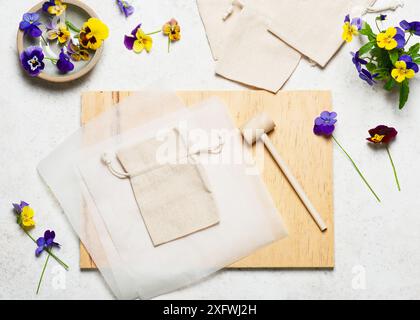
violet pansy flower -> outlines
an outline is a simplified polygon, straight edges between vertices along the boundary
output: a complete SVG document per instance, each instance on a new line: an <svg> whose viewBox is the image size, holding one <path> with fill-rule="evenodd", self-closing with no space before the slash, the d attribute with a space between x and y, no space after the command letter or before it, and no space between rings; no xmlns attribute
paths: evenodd
<svg viewBox="0 0 420 320"><path fill-rule="evenodd" d="M117 0L117 3L122 13L127 17L128 17L133 14L135 10L133 6L128 3L127 1L123 0Z"/></svg>
<svg viewBox="0 0 420 320"><path fill-rule="evenodd" d="M42 34L42 30L38 27L42 24L39 22L40 16L38 13L26 13L23 15L23 19L20 23L19 28L26 34L27 34L32 37L36 38L41 36Z"/></svg>
<svg viewBox="0 0 420 320"><path fill-rule="evenodd" d="M420 23L419 21L409 22L405 20L404 20L400 22L400 26L406 31L416 35L419 36L420 36Z"/></svg>
<svg viewBox="0 0 420 320"><path fill-rule="evenodd" d="M53 231L48 230L44 232L44 237L42 237L38 238L36 242L38 247L37 248L35 252L36 256L39 256L43 251L47 249L51 249L53 247L60 247L59 243L54 242L55 236L55 232Z"/></svg>
<svg viewBox="0 0 420 320"><path fill-rule="evenodd" d="M24 69L30 76L34 77L39 75L45 67L44 58L44 54L41 47L31 46L22 52L20 56L20 60L21 64Z"/></svg>
<svg viewBox="0 0 420 320"><path fill-rule="evenodd" d="M362 66L362 65L366 65L368 62L365 60L360 58L359 53L359 51L358 51L355 53L351 52L352 57L353 56L352 60L354 65L355 65L358 72L361 72Z"/></svg>
<svg viewBox="0 0 420 320"><path fill-rule="evenodd" d="M379 75L377 74L373 74L367 70L366 69L362 69L359 73L359 78L363 80L371 86L377 82L374 79Z"/></svg>
<svg viewBox="0 0 420 320"><path fill-rule="evenodd" d="M320 115L320 116L315 119L314 127L313 131L316 135L320 135L329 136L332 134L335 129L335 123L337 122L336 118L338 113L334 112L323 111Z"/></svg>
<svg viewBox="0 0 420 320"><path fill-rule="evenodd" d="M65 53L63 48L62 50L61 48L61 54L60 52L59 58L56 64L57 67L61 73L67 73L73 70L74 70L74 65L70 60L70 56Z"/></svg>

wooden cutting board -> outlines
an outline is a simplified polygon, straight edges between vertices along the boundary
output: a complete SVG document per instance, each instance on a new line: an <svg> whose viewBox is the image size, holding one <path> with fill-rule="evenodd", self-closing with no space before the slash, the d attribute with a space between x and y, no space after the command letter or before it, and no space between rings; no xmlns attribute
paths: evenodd
<svg viewBox="0 0 420 320"><path fill-rule="evenodd" d="M263 178L288 229L289 237L271 245L234 264L229 268L334 268L333 181L332 142L316 136L312 132L314 118L322 111L332 109L332 100L330 91L298 91L292 92L282 91L275 95L262 91L188 91L177 93L188 107L212 96L217 96L225 102L235 123L239 127L259 112L264 111L270 115L277 125L276 129L270 135L271 139L326 222L328 230L322 234L290 185L268 153L266 153ZM87 92L82 95L81 123L85 123L104 111L112 107L131 93L127 92ZM80 249L80 269L95 269L96 267L82 243Z"/></svg>

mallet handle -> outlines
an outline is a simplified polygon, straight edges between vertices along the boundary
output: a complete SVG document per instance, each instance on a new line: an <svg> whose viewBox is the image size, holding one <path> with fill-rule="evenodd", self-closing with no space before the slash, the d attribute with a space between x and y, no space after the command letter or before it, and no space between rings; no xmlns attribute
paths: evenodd
<svg viewBox="0 0 420 320"><path fill-rule="evenodd" d="M293 175L291 171L285 162L280 156L275 147L270 140L266 134L263 134L260 139L264 144L288 180L313 218L317 224L321 231L324 231L328 228L320 215L316 209L310 201L308 197L299 183Z"/></svg>

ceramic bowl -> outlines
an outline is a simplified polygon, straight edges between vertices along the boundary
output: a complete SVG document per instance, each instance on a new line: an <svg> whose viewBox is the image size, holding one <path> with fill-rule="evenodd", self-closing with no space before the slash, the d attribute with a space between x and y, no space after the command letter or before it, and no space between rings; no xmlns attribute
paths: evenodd
<svg viewBox="0 0 420 320"><path fill-rule="evenodd" d="M85 75L92 70L100 59L102 55L104 44L97 51L90 51L91 55L89 61L82 61L74 62L75 69L67 74L60 73L56 66L46 61L44 70L37 77L50 82L61 83L75 80ZM84 3L78 0L66 0L62 2L68 5L65 14L67 20L71 21L74 26L81 27L90 17L98 17L96 13L88 6ZM42 39L38 37L34 39L28 36L24 36L24 33L20 30L18 30L17 37L17 47L19 55L28 47L33 45L42 47L47 56L57 58L59 53L60 49L58 44L51 44L50 48L46 47ZM32 7L28 12L39 12L41 15L41 22L46 23L48 19L48 15L42 12L42 6L45 0Z"/></svg>

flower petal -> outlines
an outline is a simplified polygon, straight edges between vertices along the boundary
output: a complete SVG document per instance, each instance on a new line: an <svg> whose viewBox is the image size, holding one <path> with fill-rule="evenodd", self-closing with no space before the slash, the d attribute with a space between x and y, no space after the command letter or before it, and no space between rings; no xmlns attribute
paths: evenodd
<svg viewBox="0 0 420 320"><path fill-rule="evenodd" d="M129 36L125 36L124 41L124 43L127 49L129 50L133 50L134 43L136 39L136 38Z"/></svg>

